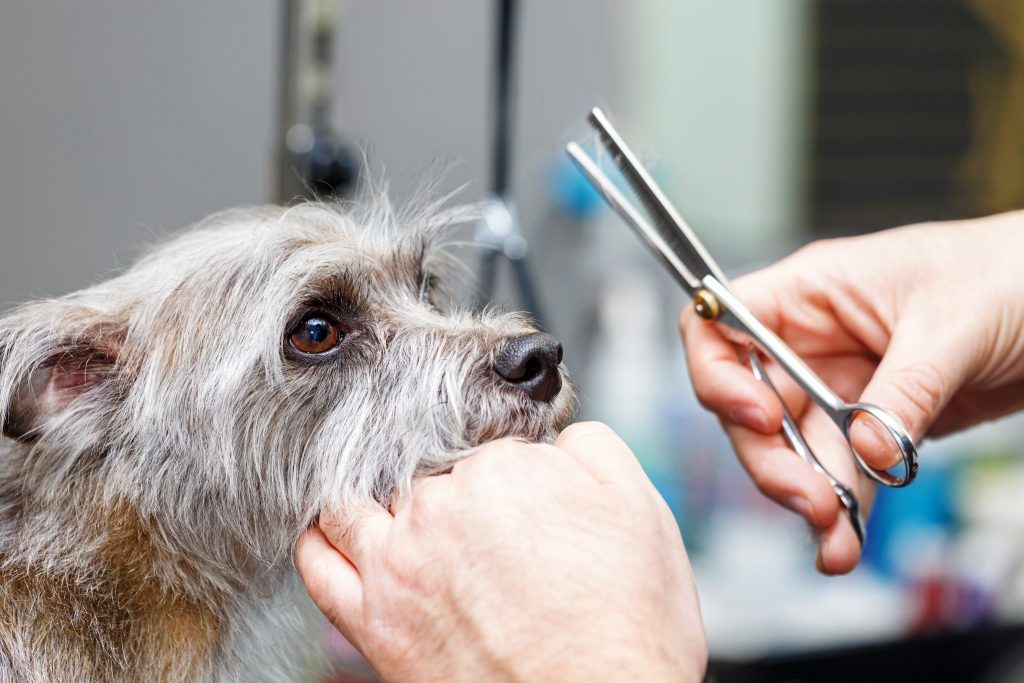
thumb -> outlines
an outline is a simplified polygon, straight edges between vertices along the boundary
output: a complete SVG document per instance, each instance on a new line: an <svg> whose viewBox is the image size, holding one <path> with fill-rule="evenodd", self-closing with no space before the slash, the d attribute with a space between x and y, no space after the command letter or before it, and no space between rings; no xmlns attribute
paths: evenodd
<svg viewBox="0 0 1024 683"><path fill-rule="evenodd" d="M372 571L372 558L378 554L390 530L393 519L387 511L377 503L368 503L361 505L350 505L341 515L325 509L321 512L318 525L310 528L300 538L296 549L295 564L312 600L334 626L338 628L357 648L362 648L364 582L366 571Z"/></svg>
<svg viewBox="0 0 1024 683"><path fill-rule="evenodd" d="M358 644L361 640L363 589L361 577L356 569L328 540L319 527L312 527L301 536L296 547L295 564L310 597L331 623L341 631L351 643Z"/></svg>
<svg viewBox="0 0 1024 683"><path fill-rule="evenodd" d="M915 444L919 442L962 385L966 371L966 362L964 354L957 352L949 338L936 335L934 331L897 329L882 359L860 398L861 402L874 404L883 407L901 419ZM860 413L854 420L850 430L851 443L869 465L878 468L890 468L900 460L900 453L893 439L879 421Z"/></svg>
<svg viewBox="0 0 1024 683"><path fill-rule="evenodd" d="M362 573L366 570L374 558L378 557L395 520L388 510L375 501L348 504L340 513L324 509L321 513L318 526L328 542Z"/></svg>

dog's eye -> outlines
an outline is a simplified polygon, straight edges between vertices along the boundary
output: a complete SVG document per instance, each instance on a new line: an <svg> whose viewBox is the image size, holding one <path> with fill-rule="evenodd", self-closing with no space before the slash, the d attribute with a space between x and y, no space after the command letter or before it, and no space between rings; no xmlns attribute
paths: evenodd
<svg viewBox="0 0 1024 683"><path fill-rule="evenodd" d="M344 335L333 321L321 315L311 315L301 321L290 334L290 343L298 351L309 354L321 354L333 349L343 339Z"/></svg>

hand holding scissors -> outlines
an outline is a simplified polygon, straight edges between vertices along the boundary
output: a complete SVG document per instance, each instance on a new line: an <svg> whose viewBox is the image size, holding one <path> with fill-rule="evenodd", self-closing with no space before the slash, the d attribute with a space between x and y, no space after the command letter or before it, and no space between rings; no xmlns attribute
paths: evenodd
<svg viewBox="0 0 1024 683"><path fill-rule="evenodd" d="M647 215L632 204L623 192L577 144L571 142L567 151L583 172L613 208L653 251L692 298L697 314L708 322L726 326L749 343L747 355L754 375L774 391L775 387L759 358L760 352L775 361L821 410L845 438L858 467L866 476L886 486L901 487L910 484L917 472L917 454L911 436L899 418L883 408L872 404L846 402L812 371L784 342L749 311L730 288L728 281L696 237L600 110L594 109L589 120L612 160L622 173L626 184L639 200ZM783 407L783 431L795 451L826 479L845 509L860 543L864 540L864 526L858 499L851 488L834 476L818 459L808 445L780 396ZM874 432L887 435L894 456L898 456L898 468L888 470L871 467L849 440L854 424L874 421Z"/></svg>

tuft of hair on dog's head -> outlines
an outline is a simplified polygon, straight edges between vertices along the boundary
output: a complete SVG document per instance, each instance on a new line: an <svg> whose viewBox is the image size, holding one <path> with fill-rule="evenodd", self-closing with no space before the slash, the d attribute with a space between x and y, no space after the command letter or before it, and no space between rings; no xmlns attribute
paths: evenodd
<svg viewBox="0 0 1024 683"><path fill-rule="evenodd" d="M87 564L106 515L128 513L167 557L187 557L191 570L174 565L178 576L198 572L240 585L258 567L280 566L298 535L323 508L338 509L357 498L387 501L419 474L443 470L484 441L505 436L551 440L575 410L569 386L550 402L537 402L501 384L492 371L495 354L506 340L536 331L524 315L468 310L437 295L459 267L442 247L447 228L478 216L475 207L446 208L448 199L423 199L398 209L372 186L357 201L240 208L218 213L155 248L122 275L66 296L27 304L0 318L0 423L6 438L0 454L0 513L28 524L62 518L62 559L49 546L56 538L41 531L11 552L49 558L47 562ZM324 353L305 353L290 340L312 317L336 331L339 342ZM14 536L0 530L0 543L13 548ZM66 551L74 534L78 550Z"/></svg>

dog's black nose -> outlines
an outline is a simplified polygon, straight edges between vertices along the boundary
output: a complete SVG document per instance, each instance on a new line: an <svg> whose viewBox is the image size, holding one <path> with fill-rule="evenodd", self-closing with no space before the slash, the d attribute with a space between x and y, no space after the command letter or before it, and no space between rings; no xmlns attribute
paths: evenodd
<svg viewBox="0 0 1024 683"><path fill-rule="evenodd" d="M500 351L494 363L494 372L509 384L521 390L534 400L541 402L549 402L557 396L562 387L562 378L558 367L561 362L563 354L563 347L555 337L542 333L536 333L508 340Z"/></svg>

